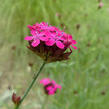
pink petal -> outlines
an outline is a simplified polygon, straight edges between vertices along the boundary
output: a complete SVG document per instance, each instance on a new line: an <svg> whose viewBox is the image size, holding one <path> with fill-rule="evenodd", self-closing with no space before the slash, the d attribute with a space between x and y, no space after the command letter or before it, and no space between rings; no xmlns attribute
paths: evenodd
<svg viewBox="0 0 109 109"><path fill-rule="evenodd" d="M50 86L48 86L46 89L49 91L50 90L54 87Z"/></svg>
<svg viewBox="0 0 109 109"><path fill-rule="evenodd" d="M48 29L48 30L53 31L55 31L55 28L52 26L51 25Z"/></svg>
<svg viewBox="0 0 109 109"><path fill-rule="evenodd" d="M57 90L58 87L61 91L62 86L61 88L61 85L59 85L53 80L51 81L54 86Z"/></svg>
<svg viewBox="0 0 109 109"><path fill-rule="evenodd" d="M31 30L34 28L30 25L26 26Z"/></svg>
<svg viewBox="0 0 109 109"><path fill-rule="evenodd" d="M28 40L32 40L34 38L31 36L27 36L23 39Z"/></svg>
<svg viewBox="0 0 109 109"><path fill-rule="evenodd" d="M48 46L53 46L55 44L55 40L54 39L50 39L44 43Z"/></svg>
<svg viewBox="0 0 109 109"><path fill-rule="evenodd" d="M71 40L72 40L72 35L68 35L68 39Z"/></svg>
<svg viewBox="0 0 109 109"><path fill-rule="evenodd" d="M55 89L59 88L61 90L62 89L61 85L55 84L54 88L55 86Z"/></svg>
<svg viewBox="0 0 109 109"><path fill-rule="evenodd" d="M72 44L72 46L75 50L79 49L77 47Z"/></svg>
<svg viewBox="0 0 109 109"><path fill-rule="evenodd" d="M49 38L51 35L50 31L44 31L43 34L47 37Z"/></svg>
<svg viewBox="0 0 109 109"><path fill-rule="evenodd" d="M50 83L50 79L49 78L45 78L41 80L40 83L41 84L45 85L44 86Z"/></svg>
<svg viewBox="0 0 109 109"><path fill-rule="evenodd" d="M40 44L40 40L39 39L35 39L32 43L31 45L34 47L38 46Z"/></svg>
<svg viewBox="0 0 109 109"><path fill-rule="evenodd" d="M48 92L48 95L54 95L56 93L54 92Z"/></svg>
<svg viewBox="0 0 109 109"><path fill-rule="evenodd" d="M61 37L60 40L63 41L66 39L63 37Z"/></svg>
<svg viewBox="0 0 109 109"><path fill-rule="evenodd" d="M49 39L45 36L46 37L43 36L42 35L39 39L43 41L47 41Z"/></svg>
<svg viewBox="0 0 109 109"><path fill-rule="evenodd" d="M64 44L60 41L56 41L57 48L58 46L61 50L62 49L64 48Z"/></svg>
<svg viewBox="0 0 109 109"><path fill-rule="evenodd" d="M47 93L50 95L54 95L56 93L54 92L56 91L52 90Z"/></svg>
<svg viewBox="0 0 109 109"><path fill-rule="evenodd" d="M77 44L76 40L72 40L72 44Z"/></svg>
<svg viewBox="0 0 109 109"><path fill-rule="evenodd" d="M50 82L54 85L56 85L56 82L53 80Z"/></svg>
<svg viewBox="0 0 109 109"><path fill-rule="evenodd" d="M37 34L35 30L31 30L31 32L30 33L34 36L38 35Z"/></svg>

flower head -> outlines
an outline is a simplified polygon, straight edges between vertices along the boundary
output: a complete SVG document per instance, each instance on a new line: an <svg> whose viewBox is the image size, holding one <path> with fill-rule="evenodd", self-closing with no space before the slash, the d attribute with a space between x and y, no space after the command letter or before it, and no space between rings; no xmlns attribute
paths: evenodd
<svg viewBox="0 0 109 109"><path fill-rule="evenodd" d="M45 92L47 95L54 95L56 93L57 89L60 89L61 91L61 86L57 84L54 80L50 80L49 78L45 78L41 80L40 83L41 84L43 84Z"/></svg>
<svg viewBox="0 0 109 109"><path fill-rule="evenodd" d="M102 8L104 4L102 3L104 2L100 1L98 7L98 9Z"/></svg>
<svg viewBox="0 0 109 109"><path fill-rule="evenodd" d="M21 97L20 96L16 96L16 93L13 93L12 98L13 103L17 105L20 103Z"/></svg>
<svg viewBox="0 0 109 109"><path fill-rule="evenodd" d="M30 32L31 36L26 36L25 39L26 40L30 43L29 44L28 48L34 52L42 58L45 59L47 56L47 62L52 62L64 60L68 59L69 55L73 52L72 51L70 47L71 46L75 49L76 49L78 48L74 46L76 43L75 39L74 41L71 35L67 34L63 31L62 31L56 27L46 24L48 23L43 22L41 23L37 23L32 26L29 25L28 27L30 30ZM68 49L66 48L69 48L70 52L64 52Z"/></svg>

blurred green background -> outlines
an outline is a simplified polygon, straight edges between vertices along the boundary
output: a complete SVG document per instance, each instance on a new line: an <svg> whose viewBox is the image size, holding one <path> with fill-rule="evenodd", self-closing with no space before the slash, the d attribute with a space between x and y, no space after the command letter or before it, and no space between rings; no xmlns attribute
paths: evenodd
<svg viewBox="0 0 109 109"><path fill-rule="evenodd" d="M43 109L100 109L108 109L109 105L109 52L109 0L104 0L102 1L104 5L102 8L98 8L99 2L101 0L0 0L0 109L13 109L13 104L11 101L11 95L14 90L18 95L22 95L35 74L33 73L37 71L42 63L42 60L26 48L28 43L24 39L25 36L29 34L29 29L28 31L27 25L37 23L35 22L40 22L44 21L55 26L65 30L65 32L72 34L77 41L77 45L78 49L76 52L74 49L69 61L58 62L45 65L47 66L43 69L42 73L34 86L22 105L20 109L42 109L42 105L44 107ZM44 77L49 77L53 79L58 83L62 85L62 91L58 92L55 96L46 97L42 89L43 89L41 85L40 87L39 80Z"/></svg>

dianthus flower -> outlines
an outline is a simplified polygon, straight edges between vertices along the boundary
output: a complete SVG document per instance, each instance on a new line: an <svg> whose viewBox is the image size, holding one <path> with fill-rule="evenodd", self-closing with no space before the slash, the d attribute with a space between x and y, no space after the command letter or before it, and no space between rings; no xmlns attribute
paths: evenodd
<svg viewBox="0 0 109 109"><path fill-rule="evenodd" d="M31 36L26 36L25 39L26 40L30 43L29 44L28 48L34 52L38 55L45 60L47 56L47 62L52 62L65 60L69 58L69 56L72 52L71 48L69 47L71 46L75 49L77 49L76 45L75 47L76 42L77 41L73 40L72 36L68 34L67 34L63 31L62 31L59 29L44 22L40 23L37 23L32 26L29 25L28 27L30 30L30 32ZM65 52L67 49L68 47L70 50L70 52Z"/></svg>
<svg viewBox="0 0 109 109"><path fill-rule="evenodd" d="M54 80L50 80L49 78L45 78L41 80L40 83L41 84L43 84L45 93L48 95L54 95L56 93L57 89L60 89L61 91L61 86L57 84Z"/></svg>

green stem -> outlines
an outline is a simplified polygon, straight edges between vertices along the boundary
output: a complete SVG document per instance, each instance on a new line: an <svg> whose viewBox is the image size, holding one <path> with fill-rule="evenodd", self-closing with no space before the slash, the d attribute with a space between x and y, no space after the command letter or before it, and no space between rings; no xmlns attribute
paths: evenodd
<svg viewBox="0 0 109 109"><path fill-rule="evenodd" d="M15 109L19 109L19 107L25 98L28 94L33 85L41 72L44 67L46 63L46 61L44 61L38 72L34 77L34 78L25 92L20 102L15 108Z"/></svg>
<svg viewBox="0 0 109 109"><path fill-rule="evenodd" d="M20 107L17 105L15 105L15 109L18 109Z"/></svg>

